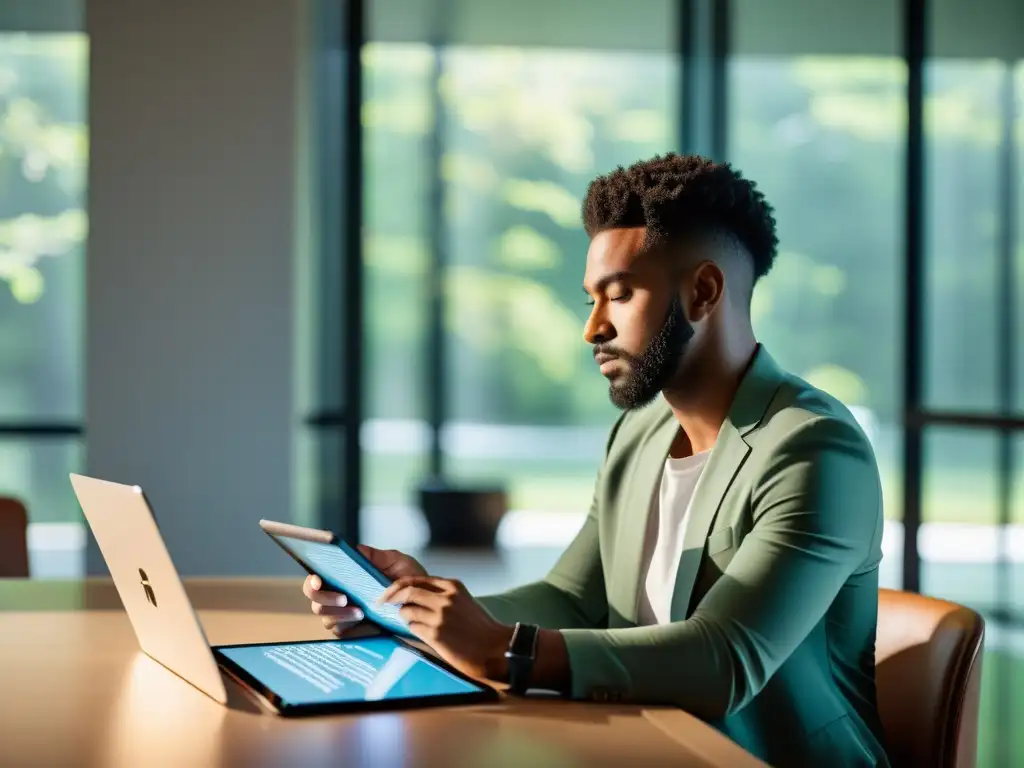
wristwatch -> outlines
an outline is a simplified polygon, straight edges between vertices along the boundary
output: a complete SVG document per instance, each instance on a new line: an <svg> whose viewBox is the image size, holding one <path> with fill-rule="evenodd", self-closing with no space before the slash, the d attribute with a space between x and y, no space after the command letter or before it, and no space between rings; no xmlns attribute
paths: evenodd
<svg viewBox="0 0 1024 768"><path fill-rule="evenodd" d="M539 629L538 625L516 623L509 647L505 654L508 664L510 692L516 695L524 695L530 687L530 681L535 658Z"/></svg>

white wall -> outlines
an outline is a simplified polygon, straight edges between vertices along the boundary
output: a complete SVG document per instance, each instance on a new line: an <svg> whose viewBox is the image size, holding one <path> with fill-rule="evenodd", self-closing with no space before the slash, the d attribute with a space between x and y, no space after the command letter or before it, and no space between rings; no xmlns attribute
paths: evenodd
<svg viewBox="0 0 1024 768"><path fill-rule="evenodd" d="M295 567L257 529L260 516L288 520L293 497L295 268L297 244L305 233L296 205L300 183L306 12L305 0L89 0L85 19L91 47L89 114L91 141L88 208L86 378L87 473L142 486L153 501L167 544L181 572L188 575L296 573ZM90 573L103 573L103 562L91 541L86 565Z"/></svg>

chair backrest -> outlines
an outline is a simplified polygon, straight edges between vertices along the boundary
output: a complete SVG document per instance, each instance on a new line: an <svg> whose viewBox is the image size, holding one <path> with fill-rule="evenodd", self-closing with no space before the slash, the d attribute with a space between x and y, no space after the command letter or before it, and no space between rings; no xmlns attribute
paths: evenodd
<svg viewBox="0 0 1024 768"><path fill-rule="evenodd" d="M932 768L974 768L976 761L984 621L977 612L955 603L900 591L880 589L876 651L876 671L878 703L890 758L894 766L928 766Z"/></svg>
<svg viewBox="0 0 1024 768"><path fill-rule="evenodd" d="M0 497L0 578L27 578L29 574L29 566L27 536L27 513L25 507L19 500L8 497Z"/></svg>

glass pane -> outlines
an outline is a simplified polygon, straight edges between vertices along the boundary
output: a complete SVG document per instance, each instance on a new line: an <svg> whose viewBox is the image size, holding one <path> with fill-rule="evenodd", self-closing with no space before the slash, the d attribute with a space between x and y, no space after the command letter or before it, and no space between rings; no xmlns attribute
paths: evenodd
<svg viewBox="0 0 1024 768"><path fill-rule="evenodd" d="M985 651L982 670L981 704L979 717L978 748L978 766L1015 766L1024 764L1024 730L1017 726L1024 718L1024 631L989 621L986 628Z"/></svg>
<svg viewBox="0 0 1024 768"><path fill-rule="evenodd" d="M367 380L365 416L369 419L422 420L427 316L426 277L427 195L430 176L428 134L433 119L430 112L431 48L421 44L369 44L363 50L365 104L363 109L365 192L364 244Z"/></svg>
<svg viewBox="0 0 1024 768"><path fill-rule="evenodd" d="M361 440L363 451L363 504L361 512L362 539L370 545L407 551L418 549L425 545L428 535L425 523L415 508L417 487L427 474L429 437L425 423L421 421L396 419L375 419L364 424Z"/></svg>
<svg viewBox="0 0 1024 768"><path fill-rule="evenodd" d="M1017 165L1015 178L1017 179L1016 196L1016 230L1017 238L1015 254L1015 293L1016 301L1013 309L1016 319L1015 348L1013 352L1016 356L1016 397L1014 405L1018 412L1024 412L1024 60L1016 62L1016 129L1014 133Z"/></svg>
<svg viewBox="0 0 1024 768"><path fill-rule="evenodd" d="M902 375L903 213L906 71L898 50L898 7L849 19L856 33L839 41L826 30L808 32L818 17L804 11L795 33L789 24L779 24L763 39L751 34L756 18L768 23L772 15L759 3L739 2L734 5L734 26L747 41L728 62L728 160L746 176L754 180L775 208L780 244L779 260L754 292L753 310L756 335L783 366L846 403L864 427L874 446L883 480L886 524L880 581L887 586L899 586L902 556L902 411L900 385Z"/></svg>
<svg viewBox="0 0 1024 768"><path fill-rule="evenodd" d="M930 7L925 85L926 181L925 185L926 247L925 405L935 409L997 411L1014 404L1000 402L1000 366L1008 359L1018 372L1024 372L1024 357L1020 354L1024 317L1019 308L1024 290L1024 242L1020 224L1024 203L1020 198L1024 176L1022 104L1024 91L1019 60L1024 54L1024 38L1019 33L1022 22L1020 3L981 0L968 6L954 0L938 0ZM1015 261L1016 307L1001 302L1003 249L1008 230L1012 237L1010 260ZM1016 126L1016 165L1007 165L1005 133ZM1019 329L1015 342L1001 349L1000 333L1004 319ZM1018 197L1012 213L1006 216L1004 193L1007 173ZM1024 379L1019 376L1012 398L1022 403Z"/></svg>
<svg viewBox="0 0 1024 768"><path fill-rule="evenodd" d="M1002 150L1003 89L1010 70L999 61L939 58L928 62L926 70L926 125L927 181L925 189L927 293L925 401L928 407L955 410L998 410L998 318L1002 308L997 304L1000 230L1000 170Z"/></svg>
<svg viewBox="0 0 1024 768"><path fill-rule="evenodd" d="M454 21L444 58L441 174L445 184L445 241L448 247L448 420L442 436L446 474L460 482L500 480L510 490L512 506L526 515L511 514L498 537L504 543L536 540L540 529L557 530L558 547L573 536L591 496L594 474L614 414L598 377L582 375L593 366L581 337L585 309L580 288L587 239L580 226L579 205L588 182L599 173L675 146L679 65L665 40L666 13L646 14L652 35L622 37L613 32L626 7L588 14L587 28L604 32L585 36L594 46L581 46L576 32L571 45L546 32L536 39L520 34L535 27L532 14L506 4L476 5ZM363 524L367 534L422 543L427 534L413 505L415 489L427 469L429 438L425 418L429 185L431 174L433 48L421 42L416 13L395 15L395 3L370 3L371 43L364 49L366 104L363 117L366 145L366 269L368 421L363 431L366 468ZM568 510L568 525L545 525L543 514ZM479 24L489 13L503 25Z"/></svg>
<svg viewBox="0 0 1024 768"><path fill-rule="evenodd" d="M925 434L924 463L923 525L917 542L922 560L922 592L981 609L1006 607L1003 603L1009 597L1000 586L997 558L1005 540L1009 544L1013 532L999 529L998 434L967 429L931 428ZM1015 563L1008 575L1012 594L1024 595L1024 570Z"/></svg>
<svg viewBox="0 0 1024 768"><path fill-rule="evenodd" d="M1011 522L1017 526L1017 554L1024 566L1024 434L1018 433L1014 441L1013 464L1013 500L1011 515ZM1017 597L1019 601L1024 607L1024 592Z"/></svg>
<svg viewBox="0 0 1024 768"><path fill-rule="evenodd" d="M87 155L86 107L87 39L83 34L17 34L0 32L0 420L79 419L82 410L81 323L84 288L83 247L87 226L84 204Z"/></svg>
<svg viewBox="0 0 1024 768"><path fill-rule="evenodd" d="M430 176L429 133L433 120L429 104L433 57L429 45L414 43L369 43L363 51L365 105L363 109L365 193L364 253L366 385L365 394L366 420L362 428L363 465L361 525L365 542L378 546L415 550L427 539L424 523L414 507L416 487L426 474L429 436L424 418L425 363L427 332L427 198ZM371 4L371 37L378 32L377 3Z"/></svg>
<svg viewBox="0 0 1024 768"><path fill-rule="evenodd" d="M614 416L581 334L586 309L580 287L588 241L580 225L579 205L589 182L597 174L670 149L676 144L675 125L679 72L675 57L667 53L604 52L457 47L445 56L447 210L452 265L448 274L452 359L448 408L454 420L471 423L506 424L609 425ZM473 473L460 458L456 464Z"/></svg>
<svg viewBox="0 0 1024 768"><path fill-rule="evenodd" d="M27 508L29 520L28 542L30 561L30 575L35 578L76 577L84 573L85 529L79 506L68 477L69 473L81 471L85 459L81 443L78 439L0 439L0 495L18 498Z"/></svg>
<svg viewBox="0 0 1024 768"><path fill-rule="evenodd" d="M502 480L510 492L512 508L541 514L568 513L565 538L571 538L587 508L609 428L616 415L581 335L587 309L580 288L588 242L580 224L580 202L591 179L598 174L674 148L676 140L680 67L670 52L457 46L448 49L444 57L446 218L451 264L447 276L450 357L448 407L452 422L444 437L445 452L450 474L464 482ZM546 524L542 518L518 529L525 534Z"/></svg>

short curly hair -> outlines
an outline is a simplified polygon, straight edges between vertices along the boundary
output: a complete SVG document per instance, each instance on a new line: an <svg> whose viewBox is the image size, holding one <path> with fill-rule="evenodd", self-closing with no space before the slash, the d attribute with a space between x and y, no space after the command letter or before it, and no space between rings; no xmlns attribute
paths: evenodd
<svg viewBox="0 0 1024 768"><path fill-rule="evenodd" d="M773 209L753 182L745 179L727 163L717 163L701 156L671 153L633 164L628 168L621 167L590 182L582 207L583 225L589 237L609 228L646 226L647 232L645 246L674 241L686 236L726 234L739 241L753 260L755 281L768 273L777 255L778 241Z"/></svg>

